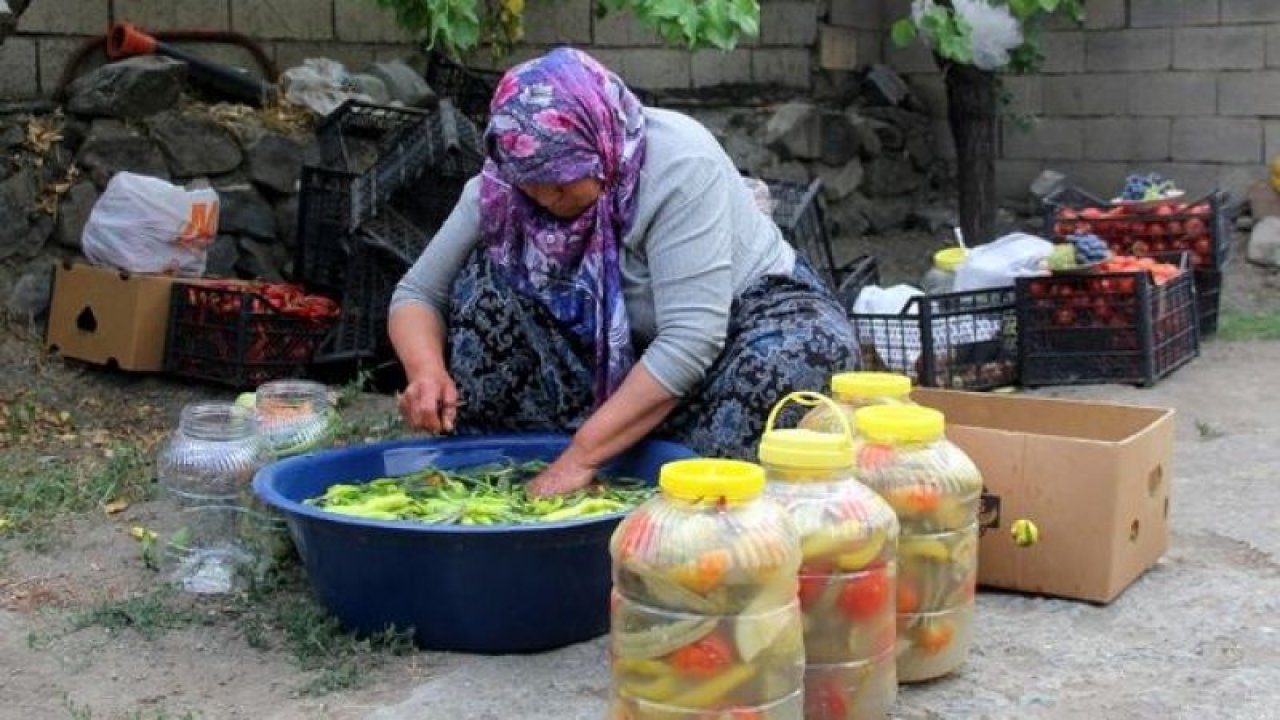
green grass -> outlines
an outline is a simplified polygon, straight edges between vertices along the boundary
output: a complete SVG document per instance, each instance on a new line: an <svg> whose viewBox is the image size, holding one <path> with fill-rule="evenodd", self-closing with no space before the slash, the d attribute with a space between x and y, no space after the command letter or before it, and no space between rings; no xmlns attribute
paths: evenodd
<svg viewBox="0 0 1280 720"><path fill-rule="evenodd" d="M27 546L39 550L48 549L56 522L62 516L94 510L113 500L136 502L152 497L155 487L148 461L135 445L122 444L108 450L105 462L78 463L63 457L16 457L6 470L10 477L0 485L0 536L22 535Z"/></svg>
<svg viewBox="0 0 1280 720"><path fill-rule="evenodd" d="M186 711L179 713L172 713L164 709L152 709L148 710L135 710L119 717L123 720L198 720L204 716L192 711ZM78 705L68 697L64 696L62 706L70 720L94 720L95 716L92 709L89 705Z"/></svg>
<svg viewBox="0 0 1280 720"><path fill-rule="evenodd" d="M1219 340L1230 341L1257 341L1280 340L1280 313L1247 313L1223 312L1220 317L1217 336Z"/></svg>
<svg viewBox="0 0 1280 720"><path fill-rule="evenodd" d="M210 622L207 617L180 603L173 589L163 584L150 592L121 600L106 602L77 614L71 619L71 632L91 627L101 627L114 632L130 629L148 640L154 640L173 630L185 628L194 624Z"/></svg>

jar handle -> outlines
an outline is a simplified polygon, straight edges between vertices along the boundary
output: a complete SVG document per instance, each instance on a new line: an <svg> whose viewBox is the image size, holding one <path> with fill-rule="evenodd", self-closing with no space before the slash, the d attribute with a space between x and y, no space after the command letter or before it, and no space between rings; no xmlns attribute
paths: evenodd
<svg viewBox="0 0 1280 720"><path fill-rule="evenodd" d="M838 404L830 398L820 393L809 391L799 391L790 393L781 399L772 409L768 417L765 429L766 433L775 429L777 417L783 407L791 402L808 407L816 407L820 405L824 405L835 414L844 430L844 434L852 439L853 431L848 418Z"/></svg>

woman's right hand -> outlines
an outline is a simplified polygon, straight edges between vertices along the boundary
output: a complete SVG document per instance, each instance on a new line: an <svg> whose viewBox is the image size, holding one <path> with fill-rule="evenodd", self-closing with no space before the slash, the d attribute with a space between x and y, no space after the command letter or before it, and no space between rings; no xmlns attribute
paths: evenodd
<svg viewBox="0 0 1280 720"><path fill-rule="evenodd" d="M409 426L435 434L453 432L458 401L456 385L446 369L440 367L421 372L411 379L406 389L399 397L399 407L403 418Z"/></svg>

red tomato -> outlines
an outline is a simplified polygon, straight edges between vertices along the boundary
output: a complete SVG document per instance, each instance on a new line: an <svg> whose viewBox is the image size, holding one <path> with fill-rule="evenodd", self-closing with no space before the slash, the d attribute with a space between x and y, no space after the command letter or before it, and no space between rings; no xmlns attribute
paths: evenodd
<svg viewBox="0 0 1280 720"><path fill-rule="evenodd" d="M819 676L816 681L806 683L804 698L804 717L808 720L842 720L848 716L849 708L849 703L845 696L845 691L836 677L826 676Z"/></svg>
<svg viewBox="0 0 1280 720"><path fill-rule="evenodd" d="M727 641L717 634L713 633L679 649L669 656L671 665L684 674L702 678L714 676L733 663L734 659L733 650Z"/></svg>
<svg viewBox="0 0 1280 720"><path fill-rule="evenodd" d="M1099 297L1094 303L1092 309L1093 315L1100 325L1108 322L1112 316L1113 312L1111 307L1107 298Z"/></svg>
<svg viewBox="0 0 1280 720"><path fill-rule="evenodd" d="M1072 309L1063 307L1054 312L1053 323L1061 327L1069 327L1074 325L1076 321L1075 313Z"/></svg>
<svg viewBox="0 0 1280 720"><path fill-rule="evenodd" d="M1048 296L1048 289L1044 283L1039 281L1034 281L1029 284L1029 291L1032 296L1036 298L1042 298Z"/></svg>
<svg viewBox="0 0 1280 720"><path fill-rule="evenodd" d="M1202 235L1194 240L1192 244L1192 249L1196 254L1208 257L1212 255L1213 251L1213 243L1210 237Z"/></svg>
<svg viewBox="0 0 1280 720"><path fill-rule="evenodd" d="M1186 233L1193 236L1205 233L1206 229L1205 223L1200 218L1192 218L1185 223L1184 227Z"/></svg>
<svg viewBox="0 0 1280 720"><path fill-rule="evenodd" d="M854 621L860 621L872 617L884 609L890 597L890 583L883 569L879 569L857 575L847 580L841 590L836 603L838 608L845 616Z"/></svg>

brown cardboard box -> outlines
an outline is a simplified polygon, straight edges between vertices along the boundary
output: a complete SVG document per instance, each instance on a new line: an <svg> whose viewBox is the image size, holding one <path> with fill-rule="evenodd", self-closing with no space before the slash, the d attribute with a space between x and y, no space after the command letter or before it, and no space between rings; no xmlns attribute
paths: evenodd
<svg viewBox="0 0 1280 720"><path fill-rule="evenodd" d="M66 357L134 371L157 371L162 369L173 277L164 275L132 274L114 269L64 261L56 269L47 336L47 346Z"/></svg>
<svg viewBox="0 0 1280 720"><path fill-rule="evenodd" d="M982 471L987 491L999 498L999 527L985 532L980 545L979 584L987 586L1108 603L1160 558L1168 546L1168 519L1174 427L1174 410L1102 404L1042 398L918 389L916 402L941 410L947 417L948 437L968 453ZM1027 548L1014 545L1008 527L1018 518L1028 518L1039 527L1039 543Z"/></svg>

